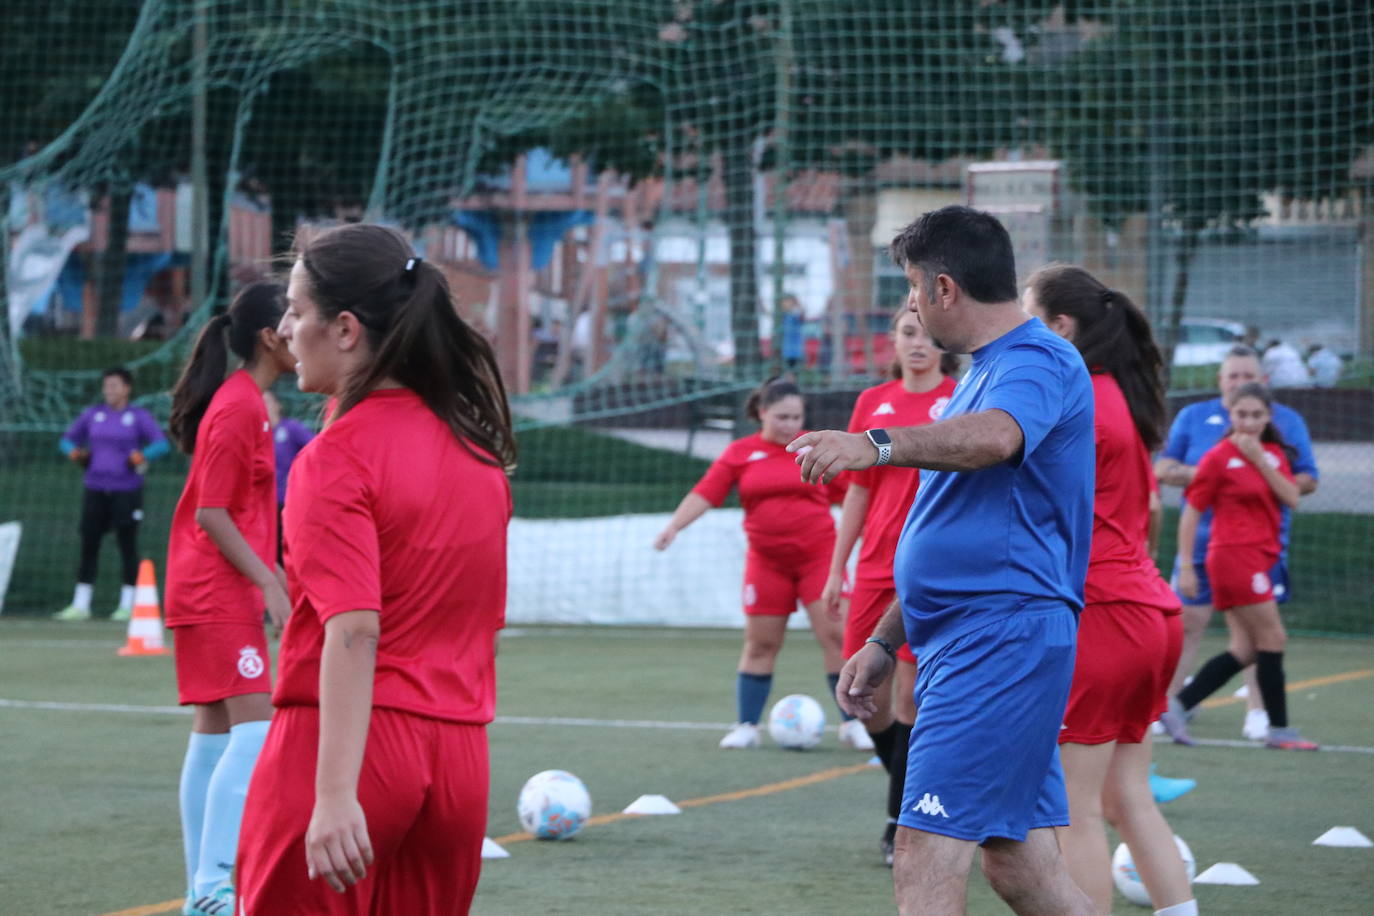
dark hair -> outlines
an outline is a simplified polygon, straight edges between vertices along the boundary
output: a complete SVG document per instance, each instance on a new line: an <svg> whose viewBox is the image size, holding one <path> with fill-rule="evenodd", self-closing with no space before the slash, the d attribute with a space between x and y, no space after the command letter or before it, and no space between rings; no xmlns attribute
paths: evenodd
<svg viewBox="0 0 1374 916"><path fill-rule="evenodd" d="M936 274L948 274L972 299L986 303L997 303L1017 299L1017 289L1014 256L1010 237L1000 222L990 214L963 206L948 206L924 214L901 231L890 244L890 255L900 267L913 266L922 273L927 286L932 285Z"/></svg>
<svg viewBox="0 0 1374 916"><path fill-rule="evenodd" d="M1067 315L1075 319L1077 326L1074 341L1090 371L1110 373L1121 389L1135 426L1148 450L1153 452L1163 444L1166 425L1165 393L1162 381L1163 359L1146 316L1125 294L1107 287L1085 269L1074 265L1054 264L1038 269L1029 279L1028 285L1041 309L1049 316Z"/></svg>
<svg viewBox="0 0 1374 916"><path fill-rule="evenodd" d="M488 341L457 314L443 272L415 256L406 238L397 230L376 224L358 223L337 227L315 237L297 253L306 275L311 298L326 321L347 310L366 330L373 356L371 364L344 381L334 416L339 417L355 406L384 379L390 378L415 392L434 413L447 424L465 449L483 462L513 469L517 453L508 401L494 354Z"/></svg>
<svg viewBox="0 0 1374 916"><path fill-rule="evenodd" d="M1233 405L1243 397L1253 397L1263 402L1270 412L1270 418L1260 435L1261 442L1277 445L1284 453L1291 465L1297 458L1297 449L1286 441L1273 421L1273 401L1272 394L1267 386L1258 382L1249 382L1240 386L1231 397L1230 404Z"/></svg>
<svg viewBox="0 0 1374 916"><path fill-rule="evenodd" d="M1242 344L1238 344L1231 347L1226 353L1222 360L1233 358L1253 358L1259 361L1260 357L1259 351L1247 345Z"/></svg>
<svg viewBox="0 0 1374 916"><path fill-rule="evenodd" d="M115 377L119 378L131 389L135 381L130 370L123 366L116 366L105 369L101 374L102 383L106 378Z"/></svg>
<svg viewBox="0 0 1374 916"><path fill-rule="evenodd" d="M193 453L200 423L215 393L226 378L230 351L248 366L255 364L258 333L263 329L276 327L285 311L285 289L280 284L261 282L248 285L240 291L226 311L212 317L203 328L180 377L173 388L169 428L178 447L187 454Z"/></svg>
<svg viewBox="0 0 1374 916"><path fill-rule="evenodd" d="M941 350L939 365L940 372L946 376L955 376L960 368L960 359L958 355L947 351ZM894 313L890 324L890 331L895 333L900 322L904 315L911 313L909 308L905 304ZM899 359L895 355L888 368L890 376L895 380L900 380L902 376L902 367Z"/></svg>
<svg viewBox="0 0 1374 916"><path fill-rule="evenodd" d="M786 397L792 396L803 397L800 388L789 378L775 376L765 381L750 393L744 408L747 418L761 423L761 413L769 407Z"/></svg>

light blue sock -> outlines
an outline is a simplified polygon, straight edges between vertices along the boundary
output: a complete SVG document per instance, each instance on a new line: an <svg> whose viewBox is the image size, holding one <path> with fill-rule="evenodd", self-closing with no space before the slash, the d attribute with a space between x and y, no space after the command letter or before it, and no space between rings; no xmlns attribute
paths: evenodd
<svg viewBox="0 0 1374 916"><path fill-rule="evenodd" d="M740 723L759 724L771 688L772 674L760 675L737 672L737 710Z"/></svg>
<svg viewBox="0 0 1374 916"><path fill-rule="evenodd" d="M181 774L179 792L184 854L187 874L187 892L189 897L193 890L195 872L198 866L208 787L216 766L229 742L230 734L210 734L191 732Z"/></svg>
<svg viewBox="0 0 1374 916"><path fill-rule="evenodd" d="M198 898L213 891L215 887L229 878L234 863L243 809L252 772L268 731L269 721L259 720L231 726L228 744L215 769L208 788L198 864L193 884L193 895Z"/></svg>

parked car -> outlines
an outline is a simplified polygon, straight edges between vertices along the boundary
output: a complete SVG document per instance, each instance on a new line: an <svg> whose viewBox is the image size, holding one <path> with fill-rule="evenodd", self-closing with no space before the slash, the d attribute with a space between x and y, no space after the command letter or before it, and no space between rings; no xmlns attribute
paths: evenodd
<svg viewBox="0 0 1374 916"><path fill-rule="evenodd" d="M1188 366L1214 364L1220 363L1230 349L1244 342L1246 328L1244 324L1227 320L1204 318L1184 318L1181 323L1179 341L1174 353L1173 366Z"/></svg>

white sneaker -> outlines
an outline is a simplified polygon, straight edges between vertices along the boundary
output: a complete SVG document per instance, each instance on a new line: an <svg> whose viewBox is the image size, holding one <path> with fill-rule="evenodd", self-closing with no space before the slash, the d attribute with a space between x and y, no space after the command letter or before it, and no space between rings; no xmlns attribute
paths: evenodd
<svg viewBox="0 0 1374 916"><path fill-rule="evenodd" d="M870 751L874 750L874 744L867 730L859 720L856 719L842 722L839 727L839 740L842 745L860 751Z"/></svg>
<svg viewBox="0 0 1374 916"><path fill-rule="evenodd" d="M1162 722L1157 720L1151 723L1150 729L1153 736L1158 737L1166 735L1167 733Z"/></svg>
<svg viewBox="0 0 1374 916"><path fill-rule="evenodd" d="M1254 709L1247 711L1242 731L1243 738L1254 741L1263 741L1267 739L1269 734L1269 718L1265 709Z"/></svg>
<svg viewBox="0 0 1374 916"><path fill-rule="evenodd" d="M733 727L719 743L719 747L723 749L746 749L757 748L761 746L761 742L758 725L751 723L739 723Z"/></svg>

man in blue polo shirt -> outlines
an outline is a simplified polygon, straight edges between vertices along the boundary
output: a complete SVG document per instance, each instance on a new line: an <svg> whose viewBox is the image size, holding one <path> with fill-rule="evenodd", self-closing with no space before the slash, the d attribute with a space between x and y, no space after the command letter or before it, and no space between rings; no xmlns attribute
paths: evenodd
<svg viewBox="0 0 1374 916"><path fill-rule="evenodd" d="M1052 828L1068 824L1068 806L1056 743L1073 671L1076 634L1091 541L1095 461L1092 387L1077 349L1019 309L1012 247L1005 229L992 216L962 206L929 212L898 234L891 251L912 285L909 303L937 345L951 352L972 354L972 364L938 424L853 434L830 431L811 433L792 442L805 480L819 483L843 471L888 463L926 468L893 562L898 596L866 645L845 665L836 694L841 704L861 717L873 711L872 695L893 666L892 647L907 639L920 661L915 697L919 725L912 735L894 862L894 884L901 913L956 914L964 912L967 876L976 847L983 847L983 871L1002 898L1019 911L1089 915L1093 904L1067 875Z"/></svg>
<svg viewBox="0 0 1374 916"><path fill-rule="evenodd" d="M1167 441L1154 466L1160 483L1183 488L1191 482L1201 457L1218 442L1230 428L1229 403L1232 393L1248 382L1268 383L1258 353L1247 346L1236 346L1222 360L1218 378L1220 397L1189 405L1180 410L1170 428ZM1212 515L1209 509L1200 521L1193 553L1200 587L1195 599L1180 595L1184 608L1184 645L1168 696L1174 696L1182 689L1184 679L1192 672L1200 641L1213 613L1211 593L1205 567ZM1319 475L1308 429L1300 413L1276 401L1273 406L1273 421L1286 443L1297 451L1292 468L1301 496L1316 491ZM1248 709L1242 735L1253 740L1264 740L1268 731L1268 718L1261 703L1253 666L1246 669ZM1284 604L1290 595L1287 561L1291 512L1283 507L1280 537L1282 552L1270 575L1277 601ZM1176 583L1178 571L1176 562L1172 580Z"/></svg>

